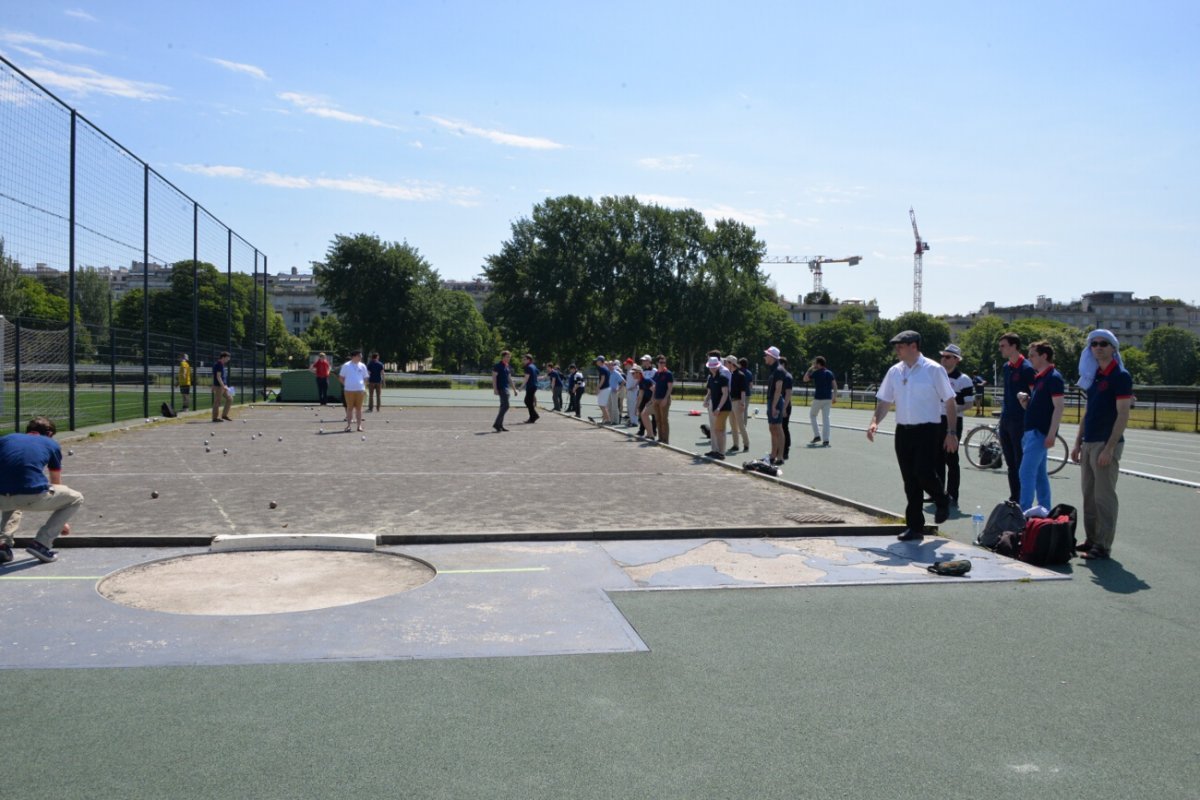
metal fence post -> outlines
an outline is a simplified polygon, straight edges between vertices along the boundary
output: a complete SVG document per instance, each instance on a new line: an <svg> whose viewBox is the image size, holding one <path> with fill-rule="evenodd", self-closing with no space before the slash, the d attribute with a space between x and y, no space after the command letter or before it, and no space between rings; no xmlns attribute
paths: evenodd
<svg viewBox="0 0 1200 800"><path fill-rule="evenodd" d="M15 430L20 431L21 412L20 408L21 392L21 324L19 318L14 318L14 378L13 382L14 408L14 424Z"/></svg>
<svg viewBox="0 0 1200 800"><path fill-rule="evenodd" d="M110 325L110 388L111 422L117 422L116 403L116 395L117 391L116 376L116 337L115 328Z"/></svg>
<svg viewBox="0 0 1200 800"><path fill-rule="evenodd" d="M149 315L149 203L150 169L147 164L143 164L143 332L143 414L149 417L149 359L150 345L149 332L150 322Z"/></svg>
<svg viewBox="0 0 1200 800"><path fill-rule="evenodd" d="M76 349L75 302L76 225L76 175L77 125L78 115L72 108L71 115L69 169L69 215L68 256L68 430L75 430L75 371Z"/></svg>

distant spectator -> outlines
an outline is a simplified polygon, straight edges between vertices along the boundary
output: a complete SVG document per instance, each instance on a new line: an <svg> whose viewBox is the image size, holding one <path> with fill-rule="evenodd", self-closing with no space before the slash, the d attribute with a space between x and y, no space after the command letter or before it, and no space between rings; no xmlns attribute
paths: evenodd
<svg viewBox="0 0 1200 800"><path fill-rule="evenodd" d="M314 362L310 367L310 371L315 375L316 379L318 394L318 398L320 405L327 405L328 401L328 395L329 377L331 369L331 365L324 352L320 352Z"/></svg>
<svg viewBox="0 0 1200 800"><path fill-rule="evenodd" d="M178 383L181 395L181 403L183 412L189 410L189 403L193 381L193 375L191 366L188 357L188 353L183 353L178 369Z"/></svg>
<svg viewBox="0 0 1200 800"><path fill-rule="evenodd" d="M212 370L213 374L212 387L212 422L225 421L232 421L230 414L232 403L232 395L227 380L227 366L230 359L230 352L222 351L214 363Z"/></svg>
<svg viewBox="0 0 1200 800"><path fill-rule="evenodd" d="M384 364L380 361L379 352L371 352L370 360L367 364L368 378L367 384L368 396L368 412L380 410L382 406L381 393L384 382Z"/></svg>

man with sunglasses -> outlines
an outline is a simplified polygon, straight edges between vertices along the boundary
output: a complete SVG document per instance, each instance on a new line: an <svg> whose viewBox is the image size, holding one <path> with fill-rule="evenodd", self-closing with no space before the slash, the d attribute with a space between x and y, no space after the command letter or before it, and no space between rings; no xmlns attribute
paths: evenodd
<svg viewBox="0 0 1200 800"><path fill-rule="evenodd" d="M0 542L0 564L14 560L12 535L16 526L11 524L14 515L32 511L50 511L50 516L37 532L35 540L25 550L41 562L54 562L59 555L51 548L58 535L70 533L68 520L77 512L83 501L82 494L61 484L62 454L58 443L52 440L57 430L54 421L40 415L29 421L25 433L14 433L0 438L0 528L3 532Z"/></svg>
<svg viewBox="0 0 1200 800"><path fill-rule="evenodd" d="M1089 345L1081 355L1079 386L1087 392L1087 402L1083 422L1079 428L1071 455L1072 460L1080 464L1085 540L1079 547L1083 558L1091 560L1109 559L1114 538L1118 511L1118 499L1115 491L1124 441L1123 434L1128 422L1133 399L1133 382L1130 374L1122 365L1117 338L1108 330L1097 329L1088 336Z"/></svg>

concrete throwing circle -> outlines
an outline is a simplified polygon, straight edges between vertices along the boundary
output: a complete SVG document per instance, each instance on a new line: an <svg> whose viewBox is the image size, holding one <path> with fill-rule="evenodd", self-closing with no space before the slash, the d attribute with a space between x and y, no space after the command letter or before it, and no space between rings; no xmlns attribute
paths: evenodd
<svg viewBox="0 0 1200 800"><path fill-rule="evenodd" d="M284 550L280 551L245 551L185 555L128 567L104 578L97 586L98 593L113 602L134 608L180 614L209 615L250 615L306 611L353 604L412 590L432 580L437 573L431 566L419 560L395 554L336 551Z"/></svg>

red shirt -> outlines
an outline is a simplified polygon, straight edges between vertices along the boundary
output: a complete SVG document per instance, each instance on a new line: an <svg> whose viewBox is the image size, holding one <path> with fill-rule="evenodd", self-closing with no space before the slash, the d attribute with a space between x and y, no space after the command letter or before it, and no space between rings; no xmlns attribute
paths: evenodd
<svg viewBox="0 0 1200 800"><path fill-rule="evenodd" d="M328 378L330 373L331 365L327 360L322 359L318 359L313 366L314 371L317 378Z"/></svg>

